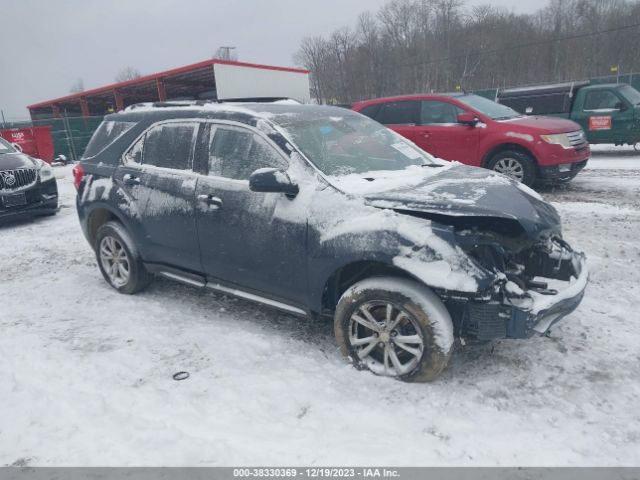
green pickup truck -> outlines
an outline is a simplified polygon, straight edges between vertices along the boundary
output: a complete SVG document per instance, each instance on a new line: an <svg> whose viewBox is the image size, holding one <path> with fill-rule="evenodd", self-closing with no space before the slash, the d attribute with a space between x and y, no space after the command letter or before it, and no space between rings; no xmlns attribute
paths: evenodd
<svg viewBox="0 0 640 480"><path fill-rule="evenodd" d="M525 115L535 115L556 116L571 119L580 125L585 132L588 140L591 144L611 143L617 145L630 144L640 151L640 92L628 84L592 84L588 82L573 82L560 84L499 90L496 96L497 102L508 106Z"/></svg>

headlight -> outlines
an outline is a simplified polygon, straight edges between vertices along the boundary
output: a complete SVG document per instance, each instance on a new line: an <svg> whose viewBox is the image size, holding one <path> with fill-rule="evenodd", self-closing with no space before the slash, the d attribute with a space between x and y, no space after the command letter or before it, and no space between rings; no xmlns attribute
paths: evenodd
<svg viewBox="0 0 640 480"><path fill-rule="evenodd" d="M49 164L39 159L37 161L40 167L39 169L39 173L41 182L47 181L52 179L54 178L54 174L53 170Z"/></svg>
<svg viewBox="0 0 640 480"><path fill-rule="evenodd" d="M566 149L572 148L571 143L567 134L560 134L540 135L541 139L547 143L560 145Z"/></svg>

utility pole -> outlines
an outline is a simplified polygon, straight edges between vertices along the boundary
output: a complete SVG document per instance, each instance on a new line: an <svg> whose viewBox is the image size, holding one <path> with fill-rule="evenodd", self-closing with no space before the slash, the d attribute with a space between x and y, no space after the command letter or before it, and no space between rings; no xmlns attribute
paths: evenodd
<svg viewBox="0 0 640 480"><path fill-rule="evenodd" d="M218 49L216 56L217 58L225 60L232 60L232 56L231 52L232 50L236 50L236 46L220 46Z"/></svg>
<svg viewBox="0 0 640 480"><path fill-rule="evenodd" d="M0 108L0 112L2 119L2 128L5 128L6 124L4 113L5 112L1 109Z"/></svg>

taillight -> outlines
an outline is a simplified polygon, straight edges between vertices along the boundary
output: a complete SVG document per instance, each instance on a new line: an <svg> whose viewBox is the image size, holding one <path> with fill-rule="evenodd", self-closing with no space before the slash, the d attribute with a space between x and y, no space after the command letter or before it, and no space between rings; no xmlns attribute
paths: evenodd
<svg viewBox="0 0 640 480"><path fill-rule="evenodd" d="M79 164L76 164L72 170L72 172L74 179L74 185L77 191L80 187L80 184L84 175L84 170L82 164L78 163Z"/></svg>

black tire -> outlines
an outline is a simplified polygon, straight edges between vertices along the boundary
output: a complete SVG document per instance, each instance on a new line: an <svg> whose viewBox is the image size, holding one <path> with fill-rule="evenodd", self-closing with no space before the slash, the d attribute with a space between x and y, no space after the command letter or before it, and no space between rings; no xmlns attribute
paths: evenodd
<svg viewBox="0 0 640 480"><path fill-rule="evenodd" d="M502 173L514 179L519 181L528 186L533 186L537 180L538 174L537 164L534 158L527 154L517 150L507 149L499 152L491 157L487 164L488 169ZM508 165L513 165L510 173ZM516 176L521 174L521 177Z"/></svg>
<svg viewBox="0 0 640 480"><path fill-rule="evenodd" d="M369 370L376 374L385 375L407 382L426 382L436 379L447 365L451 354L453 342L453 330L451 318L446 308L439 298L429 288L407 279L388 277L375 277L356 283L343 294L337 305L334 321L334 330L337 342L343 354L350 359L356 368ZM361 324L355 317L364 318L364 309L378 321L381 314L384 327L378 333ZM391 351L403 369L398 369L386 351ZM404 343L407 339L419 337L422 343ZM356 342L376 337L366 344L353 345L352 341ZM404 348L400 346L395 339L403 338ZM391 303L393 313L388 314L386 308ZM415 353L407 353L406 346L410 346ZM402 313L405 317L401 323L397 323ZM387 369L387 363L392 364L393 371ZM368 348L370 353L363 357ZM366 336L361 339L360 332Z"/></svg>
<svg viewBox="0 0 640 480"><path fill-rule="evenodd" d="M146 270L131 237L122 224L111 220L98 228L94 244L94 249L99 268L106 281L116 290L124 294L134 294L146 288L153 281L153 276ZM109 245L122 247L113 249L114 253L118 253L118 264L129 274L125 277L119 273L114 274L107 272L109 262L108 257L108 251ZM121 270L116 268L117 272Z"/></svg>

